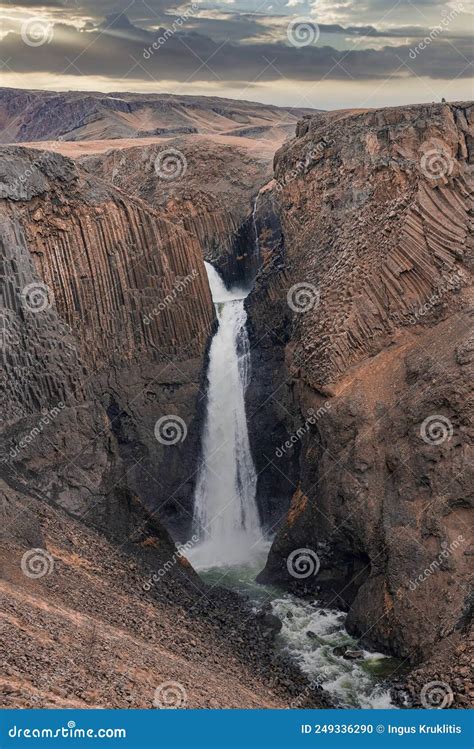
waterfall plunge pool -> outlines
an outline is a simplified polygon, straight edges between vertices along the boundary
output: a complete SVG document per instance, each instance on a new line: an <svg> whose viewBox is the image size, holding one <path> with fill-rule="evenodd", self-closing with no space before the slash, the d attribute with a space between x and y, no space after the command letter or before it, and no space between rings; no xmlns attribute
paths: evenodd
<svg viewBox="0 0 474 749"><path fill-rule="evenodd" d="M310 680L318 683L330 694L336 704L342 708L397 709L390 697L387 681L399 668L400 664L397 659L363 649L361 659L349 660L334 653L334 648L346 646L351 650L359 650L360 646L344 627L346 615L340 611L319 606L316 600L299 598L275 587L256 583L255 578L264 566L269 547L269 542L260 546L260 558L257 563L255 556L251 563L201 568L197 565L197 570L203 580L211 586L217 585L231 589L249 599L255 611L266 605L271 605L271 612L281 620L282 628L276 639L276 647L290 656L300 667Z"/></svg>

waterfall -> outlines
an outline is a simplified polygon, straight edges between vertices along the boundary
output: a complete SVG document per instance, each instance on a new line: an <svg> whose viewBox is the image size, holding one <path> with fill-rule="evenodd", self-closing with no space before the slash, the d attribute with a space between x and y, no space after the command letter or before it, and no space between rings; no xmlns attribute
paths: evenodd
<svg viewBox="0 0 474 749"><path fill-rule="evenodd" d="M215 267L205 263L219 326L211 343L207 376L207 405L202 444L202 461L198 475L194 499L193 531L199 538L198 544L189 554L192 563L199 568L236 564L249 559L249 555L255 554L262 536L256 500L257 477L250 449L245 404L245 392L250 378L250 354L244 300L248 292L241 288L227 289Z"/></svg>
<svg viewBox="0 0 474 749"><path fill-rule="evenodd" d="M257 258L261 257L260 256L260 243L258 229L256 221L256 217L258 205L259 192L254 201L252 216L252 223L254 231L255 237L255 245Z"/></svg>

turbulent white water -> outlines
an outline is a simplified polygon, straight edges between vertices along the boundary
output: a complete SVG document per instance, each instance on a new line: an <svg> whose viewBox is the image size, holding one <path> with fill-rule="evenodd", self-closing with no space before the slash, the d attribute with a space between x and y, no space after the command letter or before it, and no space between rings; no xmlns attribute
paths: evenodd
<svg viewBox="0 0 474 749"><path fill-rule="evenodd" d="M198 568L235 564L248 559L256 550L262 535L256 500L257 477L250 450L245 405L245 391L249 382L250 368L249 342L246 327L247 316L244 307L244 300L247 292L241 288L227 289L219 274L210 264L205 263L218 321L218 328L211 343L208 372L207 410L203 438L202 461L195 490L193 528L200 541L188 554L192 562Z"/></svg>
<svg viewBox="0 0 474 749"><path fill-rule="evenodd" d="M339 611L322 608L312 603L288 595L272 600L273 613L277 615L284 624L279 636L284 649L291 655L308 677L322 686L344 707L350 707L380 709L394 709L388 689L376 683L375 674L384 670L385 663L392 661L382 654L363 650L363 656L358 660L346 660L343 656L334 654L334 647L344 645L357 649L357 644L344 628L345 615Z"/></svg>
<svg viewBox="0 0 474 749"><path fill-rule="evenodd" d="M361 659L348 660L334 652L335 647L346 645L351 649L359 650L359 644L345 629L346 613L322 607L315 601L303 600L272 586L260 585L255 582L256 575L264 566L269 543L261 545L259 560L250 564L213 568L200 573L210 586L220 585L233 589L243 595L249 597L257 611L264 604L271 603L272 611L282 622L282 631L277 635L276 647L288 654L308 677L311 683L316 683L324 688L332 697L337 706L348 708L394 709L389 690L383 681L399 668L399 662L382 654L363 649Z"/></svg>

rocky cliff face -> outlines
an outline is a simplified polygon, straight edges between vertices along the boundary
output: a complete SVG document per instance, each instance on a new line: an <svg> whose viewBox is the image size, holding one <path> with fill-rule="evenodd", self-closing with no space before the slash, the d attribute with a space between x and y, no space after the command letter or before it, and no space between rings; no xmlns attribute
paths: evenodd
<svg viewBox="0 0 474 749"><path fill-rule="evenodd" d="M255 250L255 229L253 223L254 204L259 188L271 179L273 154L284 140L284 134L278 131L265 141L217 135L213 138L194 136L174 138L165 142L111 150L104 154L85 156L80 159L82 166L92 174L100 175L103 179L131 195L140 197L172 222L182 227L196 238L207 260L217 266L224 277L230 282L247 279L256 273L257 257Z"/></svg>
<svg viewBox="0 0 474 749"><path fill-rule="evenodd" d="M4 152L2 182L2 236L6 290L2 324L5 347L5 390L6 454L25 464L25 450L17 451L22 419L38 418L43 409L80 404L81 418L87 421L77 434L113 432L128 471L127 482L153 510L177 490L189 500L197 448L197 410L205 349L214 318L200 245L186 232L159 217L148 206L83 173L69 160L59 155L12 147ZM175 437L180 448L168 452ZM104 462L96 458L96 468ZM40 449L49 450L47 441Z"/></svg>
<svg viewBox="0 0 474 749"><path fill-rule="evenodd" d="M280 470L293 488L292 506L277 535L261 580L283 582L297 590L317 591L327 603L349 609L348 627L364 640L413 662L432 653L435 644L465 624L469 603L470 547L468 519L472 501L472 400L469 395L473 361L471 276L473 267L471 181L473 108L468 104L407 107L363 112L337 112L305 119L299 125L296 138L277 153L273 199L279 208L284 240L279 252L269 256L248 305L254 330L254 359L268 362L259 376L272 383L259 405L265 419L286 428L286 446L281 434L266 436L258 449L272 459L268 481L276 481ZM318 555L313 567L291 568L290 553L307 548ZM270 331L279 352L257 342Z"/></svg>

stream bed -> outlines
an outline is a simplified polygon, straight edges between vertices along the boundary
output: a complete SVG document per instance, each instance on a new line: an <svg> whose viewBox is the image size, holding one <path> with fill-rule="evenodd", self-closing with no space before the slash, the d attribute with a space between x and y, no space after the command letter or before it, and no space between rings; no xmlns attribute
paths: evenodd
<svg viewBox="0 0 474 749"><path fill-rule="evenodd" d="M290 655L310 680L321 685L341 708L397 709L390 697L387 681L399 668L399 660L360 648L357 642L346 630L344 624L346 616L343 612L318 606L315 601L302 599L271 586L257 584L254 579L264 564L262 559L259 565L254 558L251 564L226 567L222 566L199 570L200 576L211 586L219 585L233 590L247 597L257 609L267 604L271 605L271 611L282 621L282 628L276 639L276 647ZM348 646L348 650L362 650L362 657L352 660L334 653L334 648Z"/></svg>

